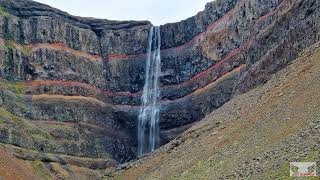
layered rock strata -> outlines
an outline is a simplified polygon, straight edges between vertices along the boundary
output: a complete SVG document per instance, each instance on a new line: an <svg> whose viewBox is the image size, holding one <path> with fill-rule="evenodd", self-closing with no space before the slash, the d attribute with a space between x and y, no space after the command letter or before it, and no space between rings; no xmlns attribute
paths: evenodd
<svg viewBox="0 0 320 180"><path fill-rule="evenodd" d="M2 80L0 105L14 115L26 119L33 124L43 122L40 128L44 129L57 121L64 126L83 124L91 130L76 129L74 144L67 142L64 146L52 148L48 142L38 141L28 144L24 143L25 135L15 135L15 140L7 140L3 142L47 152L61 153L75 156L110 157L120 162L134 158L136 151L136 126L145 74L145 55L148 33L151 26L151 22L115 21L76 17L42 4L27 0L0 0L0 45L0 76ZM168 142L190 124L201 119L208 113L219 107L238 93L244 92L269 79L271 74L286 66L303 49L320 39L319 4L318 0L217 0L207 4L205 10L186 20L161 26L162 49L161 80L161 102L160 123L162 143ZM1 136L8 138L14 134L9 127L4 127ZM62 135L54 138L60 140L68 138Z"/></svg>

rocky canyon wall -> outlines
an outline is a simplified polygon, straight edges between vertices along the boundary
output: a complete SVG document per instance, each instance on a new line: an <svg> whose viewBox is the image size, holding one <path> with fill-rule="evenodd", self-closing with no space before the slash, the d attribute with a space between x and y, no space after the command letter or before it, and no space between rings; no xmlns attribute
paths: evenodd
<svg viewBox="0 0 320 180"><path fill-rule="evenodd" d="M0 106L13 115L26 120L32 124L32 128L44 130L50 137L32 138L27 129L24 134L15 130L10 126L0 125L1 142L48 153L59 153L75 156L98 158L108 157L122 163L136 156L136 126L145 75L145 65L148 34L152 24L146 21L114 21L90 18L75 17L51 7L27 0L0 0L0 45L0 75L1 79ZM234 96L268 80L273 73L284 67L294 59L302 49L320 40L320 6L318 0L216 0L206 5L205 10L190 18L180 22L167 24L160 26L161 32L161 102L160 123L162 143L166 143L190 126L194 122L200 120L208 113L219 107Z"/></svg>

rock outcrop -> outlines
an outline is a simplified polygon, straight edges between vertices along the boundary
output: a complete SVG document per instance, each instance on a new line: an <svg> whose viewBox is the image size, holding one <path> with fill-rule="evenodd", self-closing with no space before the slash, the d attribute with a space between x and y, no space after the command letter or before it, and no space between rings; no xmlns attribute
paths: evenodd
<svg viewBox="0 0 320 180"><path fill-rule="evenodd" d="M147 48L148 32L152 24L146 21L115 21L76 17L42 4L27 0L0 0L0 72L1 82L0 105L7 115L4 119L15 117L33 126L20 132L15 130L13 126L1 125L1 142L48 153L58 153L74 156L97 158L110 158L122 163L136 157L136 125L145 74L145 52ZM191 124L203 118L209 113L221 106L236 94L245 92L259 84L266 82L270 76L290 63L302 49L320 40L320 3L316 0L217 0L207 4L205 10L186 20L160 26L162 43L161 53L162 57L161 72L161 102L160 123L162 143L166 143L175 137ZM35 137L29 135L33 131L37 132ZM49 133L49 137L41 133ZM52 123L58 127L52 128Z"/></svg>

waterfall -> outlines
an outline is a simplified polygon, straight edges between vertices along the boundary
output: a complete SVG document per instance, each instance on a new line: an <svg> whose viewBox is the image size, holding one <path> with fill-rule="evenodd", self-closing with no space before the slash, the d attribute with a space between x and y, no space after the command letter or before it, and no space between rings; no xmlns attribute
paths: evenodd
<svg viewBox="0 0 320 180"><path fill-rule="evenodd" d="M160 33L160 27L152 27L149 32L148 41L148 45L146 62L145 73L145 82L141 99L142 102L140 112L138 119L138 155L142 155L154 151L158 144L159 136L159 110L160 106L159 99L160 94L159 83L159 79L161 68L161 63L160 48L161 44Z"/></svg>

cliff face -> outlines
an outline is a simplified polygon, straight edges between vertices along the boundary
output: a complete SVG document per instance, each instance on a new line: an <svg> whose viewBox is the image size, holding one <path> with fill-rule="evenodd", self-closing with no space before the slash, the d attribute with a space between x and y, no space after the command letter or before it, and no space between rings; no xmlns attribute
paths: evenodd
<svg viewBox="0 0 320 180"><path fill-rule="evenodd" d="M320 86L319 82L320 74L320 41L304 50L292 63L282 70L274 74L268 82L243 94L238 95L218 109L208 115L189 129L167 144L161 147L155 152L134 162L128 164L121 170L116 171L108 176L112 179L158 179L162 180L171 179L282 179L288 179L290 170L289 166L290 162L320 162L320 122L319 118L320 106Z"/></svg>
<svg viewBox="0 0 320 180"><path fill-rule="evenodd" d="M109 91L116 85L108 82L108 74L112 72L107 62L110 55L118 52L127 53L144 52L148 30L151 26L149 22L122 22L74 17L53 8L31 1L5 1L0 1L1 9L0 22L1 46L0 77L7 80L1 89L1 105L12 114L30 120L36 124L40 122L48 121L48 125L44 124L37 128L45 128L53 122L61 122L63 126L68 127L70 123L83 124L84 128L69 129L71 134L69 138L65 130L60 128L49 130L49 134L54 134L53 142L46 142L34 140L7 127L3 128L1 141L3 142L47 152L62 153L76 156L103 157L111 156L120 161L131 159L134 155L134 149L129 149L135 145L135 137L124 129L114 114L115 105L109 103ZM8 91L7 85L16 86L23 102L19 103L17 95ZM58 144L58 140L66 141Z"/></svg>
<svg viewBox="0 0 320 180"><path fill-rule="evenodd" d="M15 117L26 123L30 124L31 128L16 130L13 126L1 125L0 136L1 142L48 153L59 153L75 156L82 156L94 158L110 158L121 162L134 158L136 150L136 122L139 111L140 99L144 81L145 55L149 30L152 25L148 22L124 21L114 21L76 17L42 4L27 0L0 0L0 45L0 71L1 83L0 104L7 115L2 118ZM190 124L201 119L208 113L219 107L232 98L234 94L245 92L253 87L268 80L272 74L286 66L301 50L319 40L320 21L319 17L320 7L318 0L217 0L207 4L205 10L186 20L161 26L162 49L161 80L161 102L160 123L162 143L167 142L190 126Z"/></svg>

